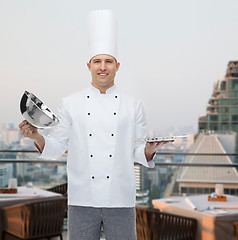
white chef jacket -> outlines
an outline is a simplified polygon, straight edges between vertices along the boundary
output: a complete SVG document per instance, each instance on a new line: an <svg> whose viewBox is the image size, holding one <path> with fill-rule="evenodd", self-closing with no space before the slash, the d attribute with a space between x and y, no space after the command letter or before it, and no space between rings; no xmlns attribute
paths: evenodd
<svg viewBox="0 0 238 240"><path fill-rule="evenodd" d="M69 205L98 207L131 207L135 206L136 181L135 182L134 162L137 162L147 167L154 167L154 161L147 162L144 152L145 144L141 144L137 139L146 137L147 133L146 122L141 102L127 95L118 89L115 85L106 91L106 94L101 94L99 90L95 88L92 85L88 88L64 98L58 112L60 123L54 128L49 136L44 136L45 140L45 147L40 157L50 159L59 159L68 147L67 171L68 179L68 201Z"/></svg>

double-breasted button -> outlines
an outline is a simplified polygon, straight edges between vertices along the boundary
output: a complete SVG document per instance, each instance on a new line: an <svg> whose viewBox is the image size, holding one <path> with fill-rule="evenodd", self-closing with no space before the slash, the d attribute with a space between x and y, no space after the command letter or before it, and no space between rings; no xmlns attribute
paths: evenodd
<svg viewBox="0 0 238 240"><path fill-rule="evenodd" d="M93 155L90 155L90 157L93 157Z"/></svg>
<svg viewBox="0 0 238 240"><path fill-rule="evenodd" d="M116 99L118 96L115 96Z"/></svg>
<svg viewBox="0 0 238 240"><path fill-rule="evenodd" d="M109 155L109 157L112 157L112 155Z"/></svg>
<svg viewBox="0 0 238 240"><path fill-rule="evenodd" d="M114 112L114 115L116 115L116 112Z"/></svg>
<svg viewBox="0 0 238 240"><path fill-rule="evenodd" d="M114 136L114 134L111 134L111 136Z"/></svg>
<svg viewBox="0 0 238 240"><path fill-rule="evenodd" d="M106 177L109 179L109 176Z"/></svg>
<svg viewBox="0 0 238 240"><path fill-rule="evenodd" d="M92 176L92 180L93 179L96 177Z"/></svg>
<svg viewBox="0 0 238 240"><path fill-rule="evenodd" d="M89 135L90 136L92 136L91 132Z"/></svg>
<svg viewBox="0 0 238 240"><path fill-rule="evenodd" d="M87 96L87 98L90 98L90 96Z"/></svg>
<svg viewBox="0 0 238 240"><path fill-rule="evenodd" d="M90 113L87 114L90 115Z"/></svg>

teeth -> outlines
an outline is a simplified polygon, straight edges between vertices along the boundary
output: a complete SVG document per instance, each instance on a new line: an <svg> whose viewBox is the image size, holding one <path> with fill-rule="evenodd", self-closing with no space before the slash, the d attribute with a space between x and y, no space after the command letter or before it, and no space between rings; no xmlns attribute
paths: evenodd
<svg viewBox="0 0 238 240"><path fill-rule="evenodd" d="M98 75L104 76L108 75L106 74L100 74Z"/></svg>

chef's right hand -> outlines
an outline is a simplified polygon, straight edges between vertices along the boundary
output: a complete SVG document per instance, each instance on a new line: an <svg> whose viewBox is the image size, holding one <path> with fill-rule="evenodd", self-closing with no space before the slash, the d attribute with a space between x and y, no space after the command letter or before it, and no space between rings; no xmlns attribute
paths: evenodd
<svg viewBox="0 0 238 240"><path fill-rule="evenodd" d="M21 133L22 136L25 137L29 138L34 140L39 134L37 128L30 124L28 121L25 120L23 121L19 124L19 126Z"/></svg>

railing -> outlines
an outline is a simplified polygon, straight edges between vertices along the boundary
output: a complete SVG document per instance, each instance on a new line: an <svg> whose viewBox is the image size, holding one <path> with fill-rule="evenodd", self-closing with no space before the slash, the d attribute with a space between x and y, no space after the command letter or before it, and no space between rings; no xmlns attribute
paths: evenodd
<svg viewBox="0 0 238 240"><path fill-rule="evenodd" d="M219 179L221 172L229 172L237 177L230 181L229 184L224 179L224 192L228 194L238 195L238 187L232 187L234 186L238 186L238 175L237 171L238 167L238 163L231 161L223 164L219 159L225 156L234 159L238 157L238 154L203 153L185 153L163 152L159 152L155 161L157 166L153 169L149 169L135 163L135 167L137 190L137 204L149 204L153 198L168 197L173 195L192 194L202 194L214 192L215 182L206 182L203 172L206 171L212 170L214 177L215 178ZM43 160L38 158L38 151L16 150L0 150L0 187L7 187L8 183L8 179L13 177L18 179L18 185L25 185L29 182L32 182L34 186L42 188L48 188L67 181L66 166L67 160L66 162L67 153L59 160ZM187 188L184 184L181 184L181 178L182 172L189 169L193 169L197 176L201 180L196 183L191 183L187 182ZM201 162L190 162L186 160L189 157L198 157L202 158L215 157L214 161L209 163ZM207 186L205 188L204 186L205 181Z"/></svg>
<svg viewBox="0 0 238 240"><path fill-rule="evenodd" d="M25 159L21 158L23 159L2 158L1 155L5 153L5 154L9 153L10 154L30 154L28 153L38 154L38 152L33 150L0 150L0 163L3 162L18 162L25 163L29 162L40 163L67 163L66 156L67 158L67 154L66 152L60 160L44 160L36 158L32 159ZM159 152L158 151L157 156L218 156L238 157L238 154L234 153L194 153L174 152ZM229 167L238 167L238 163L231 163L225 164L213 163L209 164L205 163L194 163L174 162L170 163L166 162L156 161L156 165L166 165L187 166L197 166L204 167L208 166Z"/></svg>

